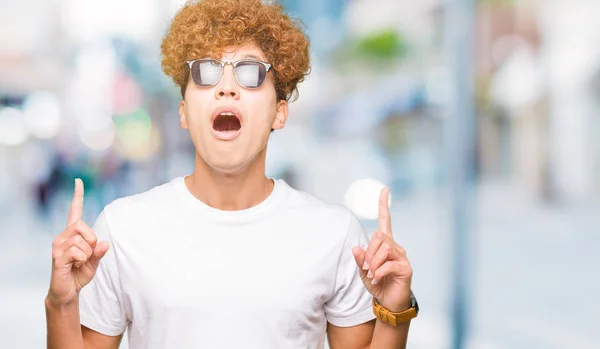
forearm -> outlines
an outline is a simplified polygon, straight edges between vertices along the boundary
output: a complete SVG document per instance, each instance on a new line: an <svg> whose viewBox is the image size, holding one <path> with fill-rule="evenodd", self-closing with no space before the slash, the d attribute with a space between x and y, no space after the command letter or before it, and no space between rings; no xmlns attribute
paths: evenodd
<svg viewBox="0 0 600 349"><path fill-rule="evenodd" d="M81 329L79 311L79 306L78 301L62 306L53 304L47 297L45 301L47 332L47 349L84 349L84 343Z"/></svg>
<svg viewBox="0 0 600 349"><path fill-rule="evenodd" d="M410 321L401 323L394 327L378 319L377 319L371 343L368 349L404 349L406 348L410 324Z"/></svg>

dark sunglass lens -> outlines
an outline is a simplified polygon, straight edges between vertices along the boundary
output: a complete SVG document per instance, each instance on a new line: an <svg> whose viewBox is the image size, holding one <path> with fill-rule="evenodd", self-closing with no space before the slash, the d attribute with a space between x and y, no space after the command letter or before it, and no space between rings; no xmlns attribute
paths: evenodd
<svg viewBox="0 0 600 349"><path fill-rule="evenodd" d="M236 77L239 84L244 87L249 88L257 88L261 86L265 79L266 75L266 69L264 65L256 62L246 62L242 61L236 66L235 71Z"/></svg>

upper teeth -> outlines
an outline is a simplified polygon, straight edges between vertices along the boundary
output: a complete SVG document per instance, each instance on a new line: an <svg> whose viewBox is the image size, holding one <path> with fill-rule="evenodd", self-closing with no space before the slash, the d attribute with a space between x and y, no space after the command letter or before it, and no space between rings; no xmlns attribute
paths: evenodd
<svg viewBox="0 0 600 349"><path fill-rule="evenodd" d="M221 115L225 115L232 116L236 115L232 112L223 112L221 113L219 114Z"/></svg>

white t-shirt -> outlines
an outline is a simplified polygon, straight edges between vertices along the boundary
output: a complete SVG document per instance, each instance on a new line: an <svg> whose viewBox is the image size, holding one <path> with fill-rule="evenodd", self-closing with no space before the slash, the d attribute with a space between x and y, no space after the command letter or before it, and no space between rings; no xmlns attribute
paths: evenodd
<svg viewBox="0 0 600 349"><path fill-rule="evenodd" d="M362 283L351 251L353 246L367 247L368 238L360 223L351 211L341 206L327 204L306 193L294 189L282 180L275 180L274 190L266 200L254 207L238 211L221 211L202 203L189 192L181 176L141 194L116 200L105 207L93 227L100 240L107 240L112 246L102 261L95 277L80 293L81 324L105 335L119 335L128 329L129 349L150 348L169 348L320 349L324 347L327 321L341 327L353 326L374 319L369 294Z"/></svg>

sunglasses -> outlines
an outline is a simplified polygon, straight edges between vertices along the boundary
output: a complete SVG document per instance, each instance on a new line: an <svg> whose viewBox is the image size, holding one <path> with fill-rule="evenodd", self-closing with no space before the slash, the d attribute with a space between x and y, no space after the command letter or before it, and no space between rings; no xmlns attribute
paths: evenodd
<svg viewBox="0 0 600 349"><path fill-rule="evenodd" d="M230 64L234 67L234 75L238 84L243 87L249 89L259 88L265 80L267 72L273 68L271 64L256 60L248 59L244 59L236 61L221 61L208 58L201 59L191 60L186 62L190 68L191 76L195 84L199 86L208 87L216 85L222 77L225 65Z"/></svg>

